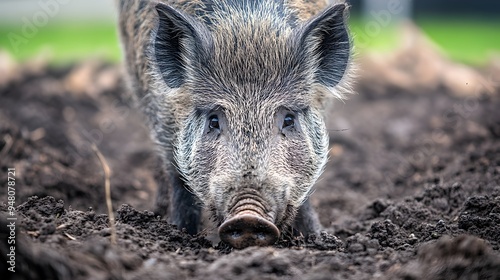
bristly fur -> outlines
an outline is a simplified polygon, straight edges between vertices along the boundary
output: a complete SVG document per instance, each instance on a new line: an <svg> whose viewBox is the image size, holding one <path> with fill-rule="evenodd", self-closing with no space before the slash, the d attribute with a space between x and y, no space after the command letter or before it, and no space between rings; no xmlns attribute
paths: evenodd
<svg viewBox="0 0 500 280"><path fill-rule="evenodd" d="M199 207L195 204L199 200L209 209L213 210L214 218L220 223L243 207L242 201L251 201L263 216L282 229L291 223L298 211L303 221L295 221L298 228L308 232L317 230L317 218L310 211L307 199L327 160L328 137L323 118L324 110L332 98L342 99L348 88L351 72L351 41L345 24L348 6L342 1L330 6L327 1L301 0L193 0L149 1L118 0L120 33L125 55L126 67L130 87L148 118L152 135L171 181L159 187L162 195L166 188L172 188L172 221L192 233L196 233L199 220ZM168 203L163 195L157 198L157 211L164 215ZM282 127L283 119L289 115L294 115L295 125L290 129ZM219 118L220 130L210 129L208 123L212 115Z"/></svg>

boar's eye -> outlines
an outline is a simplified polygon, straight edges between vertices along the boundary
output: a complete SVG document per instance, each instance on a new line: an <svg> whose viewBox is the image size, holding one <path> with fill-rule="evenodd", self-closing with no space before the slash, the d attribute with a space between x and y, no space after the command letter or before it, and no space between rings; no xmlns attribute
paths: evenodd
<svg viewBox="0 0 500 280"><path fill-rule="evenodd" d="M294 127L295 123L295 117L291 114L287 114L284 119L283 122L282 129L289 128L290 128Z"/></svg>
<svg viewBox="0 0 500 280"><path fill-rule="evenodd" d="M217 115L211 115L209 118L209 128L212 129L217 129L221 128L219 126L219 119Z"/></svg>

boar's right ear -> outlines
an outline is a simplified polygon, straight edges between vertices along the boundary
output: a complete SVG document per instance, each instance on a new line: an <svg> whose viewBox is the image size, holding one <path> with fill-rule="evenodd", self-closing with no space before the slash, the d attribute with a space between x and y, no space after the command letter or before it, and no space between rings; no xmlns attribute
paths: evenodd
<svg viewBox="0 0 500 280"><path fill-rule="evenodd" d="M210 33L206 27L190 16L162 3L158 3L156 6L159 18L159 25L154 46L156 59L160 71L166 84L172 88L177 88L182 86L185 81L187 68L196 66L192 65L200 61L204 58L209 57L207 53L210 40Z"/></svg>
<svg viewBox="0 0 500 280"><path fill-rule="evenodd" d="M348 66L350 54L350 41L348 31L345 25L344 19L344 14L348 8L346 4L338 4L328 8L323 12L308 22L303 28L300 34L300 47L310 55L317 61L316 80L321 84L328 87L334 87L340 82Z"/></svg>

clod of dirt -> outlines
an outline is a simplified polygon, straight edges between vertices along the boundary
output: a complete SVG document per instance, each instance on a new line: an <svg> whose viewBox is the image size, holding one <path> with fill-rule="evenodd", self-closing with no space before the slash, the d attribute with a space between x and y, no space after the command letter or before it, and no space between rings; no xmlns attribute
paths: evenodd
<svg viewBox="0 0 500 280"><path fill-rule="evenodd" d="M500 191L491 195L479 196L472 196L466 200L464 209L462 211L459 216L458 223L458 228L465 230L469 233L477 236L494 240L498 243L500 243L500 232L495 227L500 224Z"/></svg>
<svg viewBox="0 0 500 280"><path fill-rule="evenodd" d="M446 237L441 238L437 242L428 244L422 247L418 254L416 261L412 261L401 271L397 273L390 279L405 279L409 280L428 279L500 279L500 258L495 254L491 250L484 241L475 237L463 235L454 238Z"/></svg>

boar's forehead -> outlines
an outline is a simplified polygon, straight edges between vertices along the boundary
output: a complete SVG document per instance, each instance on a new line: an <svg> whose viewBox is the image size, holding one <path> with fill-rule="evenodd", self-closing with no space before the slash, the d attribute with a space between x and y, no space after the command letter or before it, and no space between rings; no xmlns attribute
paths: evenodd
<svg viewBox="0 0 500 280"><path fill-rule="evenodd" d="M236 27L232 25L220 25L213 32L213 47L209 56L202 60L202 64L193 69L191 84L194 91L200 91L200 102L207 102L212 103L218 101L250 106L259 106L267 103L288 107L306 107L310 99L309 92L313 79L313 69L308 69L307 59L302 58L300 52L293 43L292 30L286 27L278 28L270 22L255 22Z"/></svg>

